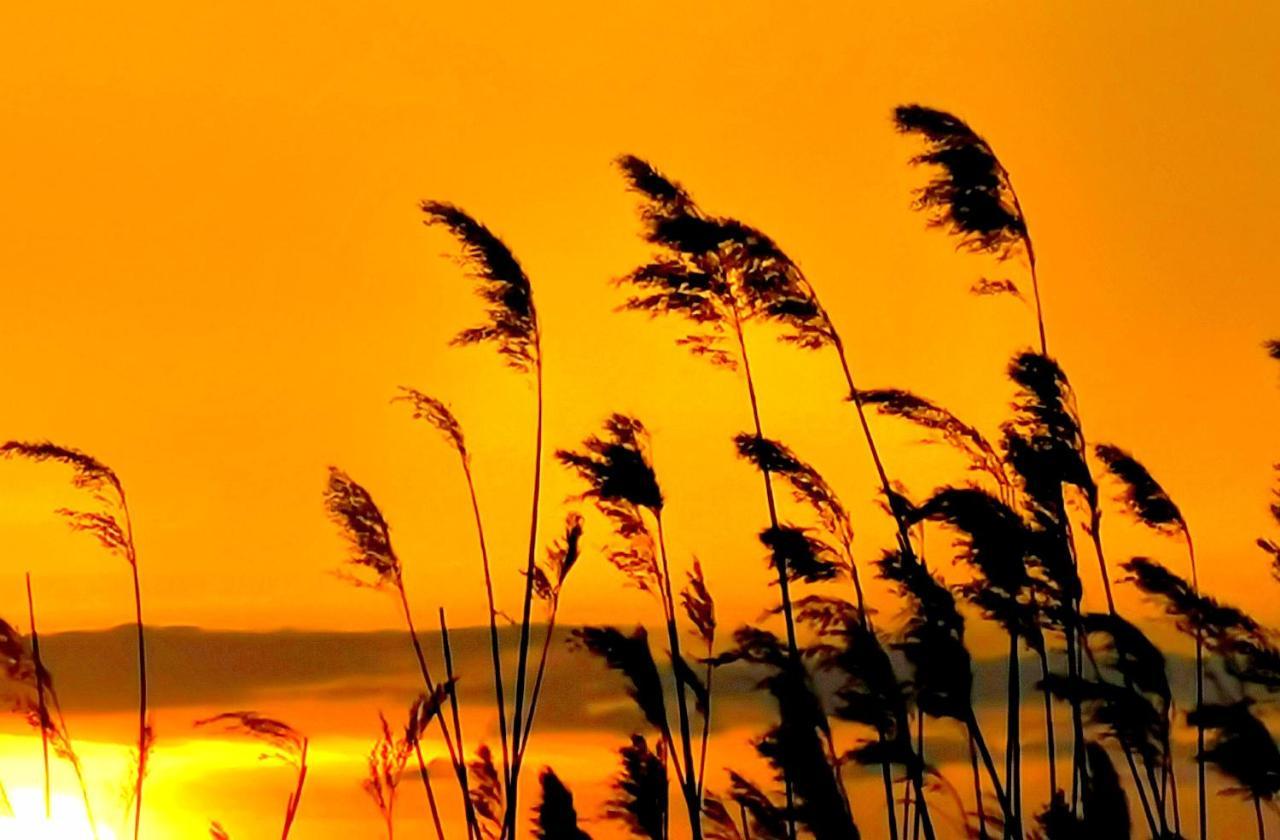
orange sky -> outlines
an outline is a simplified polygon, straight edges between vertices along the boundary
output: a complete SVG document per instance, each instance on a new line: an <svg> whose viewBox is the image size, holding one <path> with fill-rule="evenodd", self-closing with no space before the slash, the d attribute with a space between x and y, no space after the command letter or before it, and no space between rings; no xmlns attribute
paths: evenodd
<svg viewBox="0 0 1280 840"><path fill-rule="evenodd" d="M1255 537L1266 533L1272 462L1280 460L1280 373L1259 346L1280 332L1275 250L1280 12L1274 4L915 3L906 14L895 4L673 3L634 5L279 2L9 4L0 21L0 275L5 283L0 438L49 439L88 450L117 468L132 497L149 623L243 629L396 627L392 605L331 578L344 550L320 503L326 465L340 465L371 490L392 523L413 600L424 614L443 604L456 625L482 621L483 603L466 498L451 451L388 399L407 384L449 400L468 431L505 607L516 610L525 540L533 406L531 388L486 350L445 347L481 310L444 234L419 225L418 198L454 200L502 234L531 274L546 337L548 449L575 444L613 409L637 413L652 428L675 557L701 557L727 622L751 618L773 602L755 533L765 518L757 477L733 458L729 438L749 423L741 382L672 346L677 327L611 312L622 298L607 282L644 258L633 205L610 161L623 151L643 155L684 183L709 211L735 215L768 231L802 264L845 336L861 384L912 387L991 429L1005 413L1004 361L1035 338L1030 312L1016 301L975 299L965 289L992 266L962 254L909 210L914 144L892 133L889 111L916 100L962 114L991 140L1015 179L1037 245L1051 348L1076 383L1088 435L1132 447L1182 504L1199 542L1205 586L1275 621L1280 614ZM0 463L0 606L18 618L23 570L33 571L45 629L104 627L130 620L128 571L49 513L68 500L58 468ZM854 509L863 559L890 539L833 357L781 348L760 334L752 342L766 428L821 467ZM564 598L566 622L653 614L601 559L598 525ZM919 493L956 476L955 463L899 426L877 422L891 471ZM1117 551L1150 550L1181 568L1175 548L1142 538L1110 517ZM574 482L550 468L544 522L552 535Z"/></svg>

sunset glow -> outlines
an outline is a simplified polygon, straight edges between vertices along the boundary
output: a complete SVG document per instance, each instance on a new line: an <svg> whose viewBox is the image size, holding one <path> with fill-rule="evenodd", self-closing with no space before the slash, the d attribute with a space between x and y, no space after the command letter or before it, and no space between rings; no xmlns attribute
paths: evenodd
<svg viewBox="0 0 1280 840"><path fill-rule="evenodd" d="M473 762L482 743L519 805L500 840L530 839L545 766L572 791L582 830L597 840L628 836L608 810L621 749L641 732L670 775L670 837L694 837L677 775L706 748L706 791L726 793L740 770L782 801L781 779L753 744L779 715L738 628L768 629L796 662L779 580L814 560L786 595L866 599L859 626L899 643L918 606L892 574L894 552L961 602L974 691L968 711L995 755L987 771L966 718L928 713L924 755L943 840L976 810L972 771L1021 778L1023 832L1077 768L1066 694L1112 649L1073 646L1119 615L1159 646L1170 759L1135 784L1177 788L1181 836L1197 840L1196 646L1229 688L1236 660L1122 565L1139 556L1159 563L1195 586L1258 624L1231 637L1266 648L1280 615L1267 540L1280 540L1275 500L1280 420L1280 320L1275 201L1280 192L1280 4L817 3L416 3L87 2L11 4L0 27L0 274L4 287L1 441L22 442L0 457L0 613L15 640L0 656L18 711L0 721L0 779L14 813L0 817L0 840L93 840L84 797L105 840L186 838L207 837L215 821L234 839L275 836L293 815L294 840L385 836L376 793L363 788L386 716L397 835L435 838L427 782L450 840L467 836L460 792L451 744ZM969 601L973 559L943 504L908 519L884 502L887 485L918 506L943 486L980 487L1066 546L1082 589L1078 602L1052 587L1051 550L1027 537L1036 566L1011 599L1038 616L1020 637ZM659 286L617 281L681 262L651 228L665 211L678 221L730 218L763 231L786 257L776 274L816 297L840 340L795 341L795 297L737 311L763 258L727 235L680 270L743 284L723 313L677 318L671 298L619 311ZM912 203L939 168L913 165L929 135L894 123L894 107L912 102L957 115L988 141L1019 201L1008 249L973 245ZM1055 479L1061 519L1037 507L1009 449L1016 354L1040 350L1040 311L1091 480ZM883 800L910 797L909 762L861 766L843 753L877 739L835 711L814 742L841 760L851 817L869 840L889 838ZM665 744L616 665L573 631L593 624L646 629L673 733ZM849 394L905 388L946 408L987 441L1007 483L992 480L954 440L869 403L865 432ZM1180 519L1145 525L1093 447L1105 442L1130 450L1177 503ZM1279 828L1280 786L1258 809L1212 766L1207 785L1212 837ZM531 289L477 299L485 280L453 205L509 246ZM781 440L837 494L849 527L791 483L786 464L755 462L735 435ZM582 459L622 453L657 476L649 497L613 504ZM51 745L52 818L46 820L40 714L76 748L86 786ZM1274 730L1279 687L1246 679L1228 698ZM1111 750L1138 838L1150 829L1117 742L1089 719L1089 737ZM617 160L634 154L688 192L664 207ZM1060 670L1056 742L1044 734L1040 667ZM687 607L699 581L713 594L718 635L709 640ZM493 310L531 320L467 343L458 332L492 325ZM505 777L525 726L529 752L512 791ZM35 663L25 586L29 572L43 660ZM822 635L812 613L797 619L800 646ZM440 399L452 428L404 388ZM1007 728L1006 703L1020 690L1021 727ZM145 626L146 671L139 674L137 623ZM990 816L1006 807L983 775ZM1057 595L1070 617L1036 609ZM136 748L154 734L144 776Z"/></svg>

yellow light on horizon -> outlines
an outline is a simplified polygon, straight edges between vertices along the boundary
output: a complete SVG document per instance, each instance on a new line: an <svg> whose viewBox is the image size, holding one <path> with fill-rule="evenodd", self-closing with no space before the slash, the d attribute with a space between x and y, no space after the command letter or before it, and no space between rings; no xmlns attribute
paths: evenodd
<svg viewBox="0 0 1280 840"><path fill-rule="evenodd" d="M76 796L56 792L51 799L52 817L46 818L43 793L39 788L19 787L8 791L13 814L0 817L0 838L7 840L94 840L95 836L85 812L84 805ZM116 840L116 833L107 826L98 825L97 840Z"/></svg>

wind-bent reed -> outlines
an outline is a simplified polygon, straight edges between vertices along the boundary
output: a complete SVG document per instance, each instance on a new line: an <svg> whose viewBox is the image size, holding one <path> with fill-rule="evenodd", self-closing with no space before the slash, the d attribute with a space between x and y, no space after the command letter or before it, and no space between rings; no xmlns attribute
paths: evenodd
<svg viewBox="0 0 1280 840"><path fill-rule="evenodd" d="M651 704L647 717L663 733L672 751L671 757L688 813L693 840L702 840L699 764L694 759L691 724L686 688L694 693L705 716L707 712L706 690L682 654L663 520L664 499L653 467L647 430L638 419L617 413L606 420L603 436L588 437L581 451L557 450L556 457L588 485L581 498L592 500L600 512L612 523L624 546L613 551L609 558L638 588L657 595L662 606L674 677L680 741L678 754L666 721L665 710ZM617 647L621 636L579 632L578 637L589 649L611 660L608 639ZM656 702L661 706L662 690L658 682ZM647 638L643 638L644 656L649 657ZM653 520L652 532L645 515Z"/></svg>
<svg viewBox="0 0 1280 840"><path fill-rule="evenodd" d="M356 586L385 591L390 588L399 602L422 679L428 695L435 694L437 684L432 678L414 623L403 580L402 564L391 543L388 524L368 491L337 467L330 467L324 502L331 520L339 526L350 547L348 565L371 576L363 578L351 573L339 573ZM457 778L463 801L469 829L475 824L465 765L442 715L436 715L439 728Z"/></svg>
<svg viewBox="0 0 1280 840"><path fill-rule="evenodd" d="M533 599L533 578L538 550L544 424L543 365L541 333L529 278L511 250L486 226L456 206L443 202L425 201L420 204L427 225L444 225L462 246L462 258L479 284L477 294L488 303L487 322L457 334L453 344L493 343L509 367L534 376L536 410L532 496L527 556L524 568L525 579L510 735L504 722L500 721L503 758L503 784L506 789L507 814L504 820L503 837L514 837L518 804L518 784L523 755L514 749L525 740L525 704ZM502 668L494 645L495 679L500 685ZM505 716L503 693L498 687L500 715Z"/></svg>
<svg viewBox="0 0 1280 840"><path fill-rule="evenodd" d="M959 240L958 247L967 251L992 255L1002 262L1016 255L1020 247L1026 254L1032 285L1041 355L1048 355L1045 324L1038 280L1035 251L1024 212L1008 171L996 155L991 145L963 120L951 113L916 104L898 106L894 112L894 123L900 133L918 135L926 141L927 150L911 159L913 165L933 166L941 171L926 185L916 191L915 208L929 214L929 226L942 229ZM1006 281L974 287L980 293L1017 292L1016 284Z"/></svg>
<svg viewBox="0 0 1280 840"><path fill-rule="evenodd" d="M274 751L258 757L263 760L270 759L278 760L295 770L295 783L286 803L281 839L287 840L300 806L304 786L309 768L307 761L308 757L309 739L305 735L286 723L251 711L236 711L223 713L195 721L194 726L201 727L219 725L226 732L245 735L269 746Z"/></svg>
<svg viewBox="0 0 1280 840"><path fill-rule="evenodd" d="M148 714L148 696L145 637L138 561L130 512L124 488L119 476L108 466L87 453L48 442L9 441L0 446L0 457L25 459L37 462L53 461L73 468L72 487L88 491L101 508L97 510L60 509L56 511L66 518L72 529L90 534L110 553L125 559L130 568L133 586L138 674L139 708L136 765L132 787L134 840L140 836L143 788L154 737Z"/></svg>
<svg viewBox="0 0 1280 840"><path fill-rule="evenodd" d="M494 690L503 760L504 780L509 773L510 758L507 740L507 719L503 669L497 623L498 610L496 605L489 553L471 463L471 457L462 427L450 409L441 400L411 388L401 387L401 395L393 399L411 404L413 418L425 421L438 430L458 456L469 496L482 564L488 610L490 650L494 683Z"/></svg>
<svg viewBox="0 0 1280 840"><path fill-rule="evenodd" d="M1113 476L1121 482L1124 488L1119 500L1134 519L1157 533L1183 540L1187 551L1193 593L1198 594L1200 590L1194 542L1188 524L1179 507L1145 467L1129 453L1113 445L1099 444L1093 450ZM1196 709L1204 705L1204 638L1198 626L1194 633L1195 661L1195 697ZM1206 839L1208 823L1205 762L1197 762L1198 823L1200 840ZM1205 726L1199 721L1196 725L1197 754L1205 754ZM1176 778L1170 769L1169 775L1176 798ZM1178 813L1176 800L1173 807L1175 818Z"/></svg>

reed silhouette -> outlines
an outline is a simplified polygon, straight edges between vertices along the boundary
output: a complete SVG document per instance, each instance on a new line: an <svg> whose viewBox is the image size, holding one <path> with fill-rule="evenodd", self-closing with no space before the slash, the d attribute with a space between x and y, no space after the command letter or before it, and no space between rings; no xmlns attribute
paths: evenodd
<svg viewBox="0 0 1280 840"><path fill-rule="evenodd" d="M454 345L492 343L508 366L534 378L535 397L534 462L529 536L524 570L525 584L521 611L520 632L509 733L501 659L496 638L496 606L493 601L490 569L474 487L460 429L447 411L432 422L450 437L462 458L476 520L490 604L493 666L502 753L502 786L506 805L501 836L514 836L517 824L519 779L537 700L525 696L529 686L529 663L540 523L544 424L543 367L541 332L529 278L509 247L486 226L456 206L445 202L425 201L420 204L425 224L444 226L462 246L462 261L479 283L477 293L487 303L486 322L458 333ZM423 403L410 392L419 413Z"/></svg>
<svg viewBox="0 0 1280 840"><path fill-rule="evenodd" d="M133 835L136 840L140 834L144 780L147 774L148 762L154 743L154 734L148 712L148 691L144 623L137 551L134 541L132 520L123 484L116 472L99 460L81 451L47 442L9 441L0 446L0 457L20 458L38 462L54 462L72 468L72 487L88 492L99 508L95 510L61 509L56 511L65 518L72 529L92 535L107 552L125 560L130 568L133 587L139 686L138 732L130 792L133 808Z"/></svg>
<svg viewBox="0 0 1280 840"><path fill-rule="evenodd" d="M282 840L287 840L300 806L304 786L308 772L308 755L309 739L288 724L252 711L234 711L195 721L195 727L218 726L226 732L245 735L262 743L273 751L262 754L260 758L280 761L296 770L296 782L286 802L282 833Z"/></svg>
<svg viewBox="0 0 1280 840"><path fill-rule="evenodd" d="M1023 205L991 143L956 115L920 105L902 105L892 113L896 129L924 146L909 162L929 171L914 206L963 250L1006 263L1024 260L1036 314L1036 348L1015 350L1002 374L1014 393L1000 423L987 430L910 389L859 387L846 341L799 263L757 227L703 210L684 187L634 155L616 162L640 205L641 234L652 255L615 282L627 291L620 309L685 320L680 346L741 378L752 425L732 438L735 455L760 474L768 521L730 525L753 528L771 577L758 622L726 628L701 561L673 559L666 529L668 507L647 426L634 416L615 412L577 446L552 450L579 486L558 532L544 538L542 489L545 454L542 335L530 279L510 248L488 227L452 203L423 201L423 220L453 237L486 312L452 343L488 345L534 389L533 466L520 608L510 620L494 594L502 568L488 538L471 450L461 422L444 400L411 387L392 398L441 436L458 461L468 496L484 590L485 636L497 723L496 751L484 743L459 685L479 683L443 605L436 605L443 674L433 674L415 622L390 526L367 488L330 466L323 504L349 546L344 579L391 595L398 605L422 684L407 701L403 730L380 715L362 786L394 840L398 786L414 761L437 840L464 833L469 840L591 840L573 794L554 767L539 766L536 802L520 808L521 775L532 760L532 735L561 642L602 661L636 710L636 730L620 744L597 837L622 833L649 840L856 840L874 820L891 840L1182 838L1178 768L1196 763L1198 838L1208 838L1210 771L1250 807L1259 839L1280 793L1280 751L1270 729L1280 688L1280 646L1275 629L1203 591L1189 518L1143 463L1115 444L1091 444L1066 366L1049 354L1036 255ZM747 347L758 332L796 348L835 355L871 466L892 543L864 547L837 488L803 454L811 443L766 437L762 390ZM140 576L129 505L118 473L84 452L45 442L9 441L0 456L64 465L93 504L58 512L131 567L138 668L138 730L130 781L133 836L137 840L152 745ZM37 622L35 590L26 577L27 632L0 620L0 692L38 736L44 810L52 818L55 759L72 767L96 838L89 786L71 739ZM561 603L572 570L597 559L576 506L592 507L609 532L602 557L661 609L606 625L567 626ZM295 773L280 829L286 840L299 821L311 741L288 724L252 711L229 711L196 721L198 728L254 739ZM872 424L903 422L960 456L958 473L922 493L908 451L891 472ZM767 773L715 766L712 725L737 692L772 712L750 744ZM1128 587L1156 605L1194 650L1194 706L1179 709L1178 664L1154 642L1150 618L1119 611L1116 587ZM1101 522L1111 506L1186 552L1186 565L1130 556L1112 570ZM438 735L454 773L464 825L447 825L422 744ZM1025 723L1042 715L1047 784L1042 801L1032 799ZM970 290L977 295L1021 295L1020 280L982 276ZM997 634L1000 671L985 670L974 627ZM949 538L952 567L925 561L924 544L936 531ZM884 803L850 795L850 781L877 773ZM1070 782L1065 773L1056 715L1070 716ZM1280 537L1255 540L1280 580ZM891 592L881 604L869 602L867 569ZM506 621L515 625L514 672L501 633ZM989 692L981 679L996 672L1003 688ZM1280 527L1280 490L1269 511ZM942 771L953 759L961 786ZM1025 682L1023 655L1038 674ZM1195 731L1195 750L1179 745ZM210 837L229 836L215 821ZM1280 341L1265 348L1280 360Z"/></svg>

